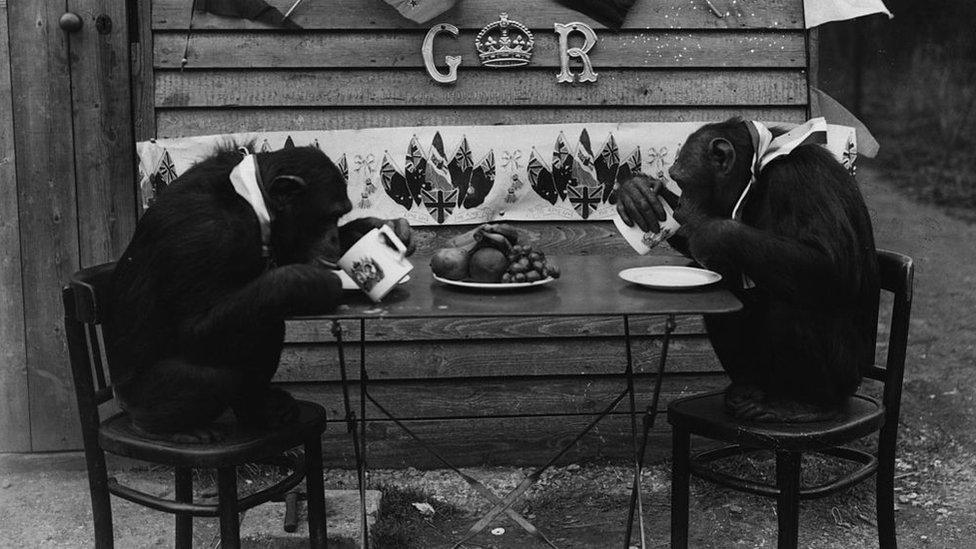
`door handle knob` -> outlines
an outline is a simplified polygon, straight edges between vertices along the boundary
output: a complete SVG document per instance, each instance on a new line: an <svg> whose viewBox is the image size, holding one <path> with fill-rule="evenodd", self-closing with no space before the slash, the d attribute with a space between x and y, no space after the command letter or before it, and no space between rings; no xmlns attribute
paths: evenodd
<svg viewBox="0 0 976 549"><path fill-rule="evenodd" d="M78 14L71 12L65 12L59 19L59 25L62 30L71 33L79 31L83 25L83 20Z"/></svg>

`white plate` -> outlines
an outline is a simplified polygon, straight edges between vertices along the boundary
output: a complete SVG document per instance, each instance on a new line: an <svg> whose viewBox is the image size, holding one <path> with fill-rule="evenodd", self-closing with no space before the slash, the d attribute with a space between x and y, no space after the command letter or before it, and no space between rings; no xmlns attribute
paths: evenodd
<svg viewBox="0 0 976 549"><path fill-rule="evenodd" d="M339 270L333 272L339 277L342 284L342 290L357 290L359 289L355 282L349 276L345 271ZM404 284L410 280L410 276L409 274L399 281L400 284Z"/></svg>
<svg viewBox="0 0 976 549"><path fill-rule="evenodd" d="M721 275L712 271L697 268L680 266L653 266L625 269L618 274L623 280L649 288L665 290L696 288L716 283L722 279Z"/></svg>
<svg viewBox="0 0 976 549"><path fill-rule="evenodd" d="M435 280L444 284L457 287L481 289L496 291L500 291L525 288L544 285L553 282L556 278L550 277L534 282L492 283L486 283L467 281L453 280L440 277L436 275L432 275Z"/></svg>

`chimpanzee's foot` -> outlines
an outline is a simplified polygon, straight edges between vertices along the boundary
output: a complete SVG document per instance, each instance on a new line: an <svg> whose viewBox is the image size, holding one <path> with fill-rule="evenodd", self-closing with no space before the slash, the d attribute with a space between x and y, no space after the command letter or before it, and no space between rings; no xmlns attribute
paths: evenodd
<svg viewBox="0 0 976 549"><path fill-rule="evenodd" d="M218 442L222 440L225 435L215 426L205 426L177 432L162 432L149 430L134 422L132 424L133 430L142 436L149 439L176 443L179 444L204 444Z"/></svg>
<svg viewBox="0 0 976 549"><path fill-rule="evenodd" d="M843 411L839 408L832 408L814 404L795 401L782 398L773 398L764 403L762 412L752 420L764 422L803 423L826 421L834 419L840 416Z"/></svg>
<svg viewBox="0 0 976 549"><path fill-rule="evenodd" d="M725 405L728 411L735 417L746 419L760 412L762 404L766 396L765 392L756 385L741 383L733 383L725 389Z"/></svg>
<svg viewBox="0 0 976 549"><path fill-rule="evenodd" d="M727 388L725 396L725 403L730 414L739 419L751 421L766 422L802 423L824 421L834 419L840 415L841 410L808 403L799 402L783 398L769 398L763 390L756 386L733 384Z"/></svg>
<svg viewBox="0 0 976 549"><path fill-rule="evenodd" d="M274 387L269 389L266 402L266 416L270 425L280 425L289 423L297 420L299 413L299 408L295 400L289 392Z"/></svg>
<svg viewBox="0 0 976 549"><path fill-rule="evenodd" d="M272 386L259 398L254 397L241 399L232 406L236 416L243 425L259 428L270 428L290 423L297 419L299 411L296 401L288 392Z"/></svg>

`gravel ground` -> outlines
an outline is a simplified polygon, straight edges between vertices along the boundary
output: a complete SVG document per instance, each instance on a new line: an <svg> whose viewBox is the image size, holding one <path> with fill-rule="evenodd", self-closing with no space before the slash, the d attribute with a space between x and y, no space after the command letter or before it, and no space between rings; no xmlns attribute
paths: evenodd
<svg viewBox="0 0 976 549"><path fill-rule="evenodd" d="M905 547L976 547L976 406L976 385L972 380L976 356L976 273L976 226L946 215L936 207L917 204L887 186L868 163L858 175L873 217L878 246L907 253L916 259L916 289L902 411L897 480L899 542ZM550 471L517 509L561 547L594 547L621 546L630 479L627 468L611 465L568 466ZM90 510L84 472L13 473L0 471L0 547L82 547L91 545ZM422 547L445 545L468 529L475 511L485 511L487 503L448 471L372 471L372 486L420 490L440 513L425 517L411 506L399 514L409 535L400 541ZM693 547L775 547L774 502L693 482L691 533ZM871 482L842 494L801 504L801 546L821 548L877 547ZM118 547L172 546L172 518L116 499L113 503ZM668 463L652 464L643 477L648 547L666 547L668 536ZM474 538L471 547L541 547L508 520L500 520L489 529L503 529ZM529 470L517 468L478 468L467 471L498 491L513 488ZM214 547L216 531L212 520L196 520L196 543L202 547ZM129 480L162 486L169 478L158 471L126 471ZM329 488L349 488L355 485L355 475L347 471L328 471ZM767 475L769 459L751 459L739 464ZM828 469L823 464L811 464L806 471L815 476Z"/></svg>

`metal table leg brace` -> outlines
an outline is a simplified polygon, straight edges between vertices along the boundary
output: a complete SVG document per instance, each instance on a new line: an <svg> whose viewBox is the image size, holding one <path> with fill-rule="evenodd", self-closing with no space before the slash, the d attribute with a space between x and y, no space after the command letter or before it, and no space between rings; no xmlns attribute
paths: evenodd
<svg viewBox="0 0 976 549"><path fill-rule="evenodd" d="M340 372L347 426L347 430L352 434L360 494L361 520L361 537L364 548L368 547L368 528L366 517L365 491L367 478L366 465L366 421L365 404L368 399L384 415L392 421L439 461L464 479L474 490L494 503L502 502L500 498L478 480L462 472L428 445L370 395L367 389L368 375L365 365L365 318L360 323L361 336L360 341L360 429L357 434L356 414L351 408L341 325L338 321L333 321L332 331L337 343ZM526 519L512 509L506 507L504 512L527 532L552 547L556 547L548 538Z"/></svg>
<svg viewBox="0 0 976 549"><path fill-rule="evenodd" d="M362 397L365 391L364 367L365 331L363 323L361 323L361 348L360 382L362 421L362 439L357 431L356 414L351 408L343 342L341 323L335 319L332 323L332 333L336 340L338 353L343 400L347 430L352 435L357 472L357 478L360 495L361 526L361 542L364 549L369 548L367 517L365 493L366 489L365 444L365 401Z"/></svg>
<svg viewBox="0 0 976 549"><path fill-rule="evenodd" d="M495 504L481 519L474 523L466 534L453 545L455 549L482 531L496 518L504 512L527 532L552 547L556 547L547 537L511 507L540 477L550 467L596 426L601 420L614 411L624 397L629 396L632 441L635 465L635 479L632 491L626 539L629 543L635 507L635 501L641 528L642 546L646 546L644 541L642 501L639 496L641 471L649 430L653 425L663 376L670 336L675 326L674 317L670 314L666 324L658 372L656 377L652 403L646 410L643 422L643 438L641 444L637 444L636 411L631 339L628 316L623 316L627 359L626 373L627 387L583 429L579 434L544 465L531 473L514 489L501 499L483 484L453 465L427 444L369 394L366 388L368 376L365 365L365 320L361 320L360 404L361 430L357 437L355 412L351 411L342 338L342 328L338 321L333 321L333 333L337 342L347 426L353 437L361 503L363 547L368 547L368 536L366 520L365 493L366 470L365 459L365 403L368 399L379 412L391 420L437 460L456 473L476 491Z"/></svg>
<svg viewBox="0 0 976 549"><path fill-rule="evenodd" d="M651 403L647 406L643 419L643 426L642 440L638 451L635 443L635 478L632 486L626 531L623 547L627 549L630 545L634 516L636 507L638 521L640 528L641 543L640 547L643 549L647 548L644 526L641 491L641 474L650 430L654 425L656 418L660 394L671 336L676 327L675 315L667 315L661 350ZM629 328L625 319L625 329L627 333L628 348L627 350L628 364L631 359ZM632 431L636 431L634 411L632 402Z"/></svg>

